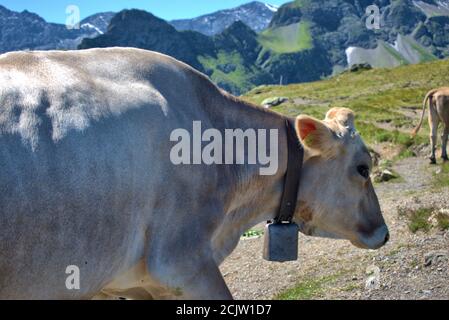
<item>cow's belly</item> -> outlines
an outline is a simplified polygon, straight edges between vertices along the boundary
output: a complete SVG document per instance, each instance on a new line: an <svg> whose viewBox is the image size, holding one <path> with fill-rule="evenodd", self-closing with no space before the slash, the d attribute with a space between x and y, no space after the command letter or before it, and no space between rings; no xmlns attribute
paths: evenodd
<svg viewBox="0 0 449 320"><path fill-rule="evenodd" d="M172 292L162 285L148 273L145 259L141 259L138 263L126 271L116 276L112 281L102 288L101 294L95 296L94 299L116 299L123 298L135 300L149 300L156 299L173 298Z"/></svg>
<svg viewBox="0 0 449 320"><path fill-rule="evenodd" d="M0 139L0 298L88 298L95 294L118 274L125 271L142 258L148 224L151 219L152 208L158 193L154 186L161 180L152 169L157 167L151 142L151 134L145 126L140 126L134 121L132 126L122 119L112 122L97 125L83 132L73 133L56 144L44 136L40 137L38 148L33 152L18 136L2 135ZM80 290L67 290L66 279L72 274L66 274L67 266L77 266L80 271Z"/></svg>

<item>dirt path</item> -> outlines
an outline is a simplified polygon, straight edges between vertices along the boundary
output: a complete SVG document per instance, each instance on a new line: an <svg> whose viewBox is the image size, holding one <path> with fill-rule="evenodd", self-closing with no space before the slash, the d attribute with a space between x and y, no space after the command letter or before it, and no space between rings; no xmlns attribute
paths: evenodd
<svg viewBox="0 0 449 320"><path fill-rule="evenodd" d="M436 193L432 185L432 175L438 167L430 167L423 157L406 159L395 164L394 170L402 176L399 182L390 182L377 185L376 188L387 223L390 229L391 239L387 245L378 251L368 251L357 249L346 241L311 238L300 235L300 257L298 261L281 264L267 262L262 259L262 237L242 240L236 250L224 263L221 268L229 287L237 299L271 299L291 288L296 287L295 298L308 299L449 299L449 263L446 259L449 255L449 231L432 230L427 233L420 231L414 234L408 229L408 219L398 213L400 208L415 209L429 207L449 209L449 188L439 189ZM437 255L432 259L432 253L435 249L444 252Z"/></svg>

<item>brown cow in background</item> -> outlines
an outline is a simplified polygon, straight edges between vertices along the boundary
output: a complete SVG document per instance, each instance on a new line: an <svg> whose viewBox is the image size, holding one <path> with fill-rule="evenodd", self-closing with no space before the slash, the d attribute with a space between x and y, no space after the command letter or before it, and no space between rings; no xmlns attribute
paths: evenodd
<svg viewBox="0 0 449 320"><path fill-rule="evenodd" d="M417 134L422 124L428 100L429 102L429 115L430 137L431 147L430 164L436 164L436 155L435 155L437 139L437 132L440 122L442 122L444 126L442 137L442 159L445 161L449 160L447 154L447 150L446 150L449 132L449 87L443 87L429 91L424 99L422 115L419 123L413 132L413 136Z"/></svg>

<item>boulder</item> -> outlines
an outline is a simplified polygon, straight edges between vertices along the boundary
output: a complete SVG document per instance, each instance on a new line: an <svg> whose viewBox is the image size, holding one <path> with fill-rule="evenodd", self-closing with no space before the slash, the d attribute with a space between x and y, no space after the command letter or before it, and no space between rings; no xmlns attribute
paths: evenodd
<svg viewBox="0 0 449 320"><path fill-rule="evenodd" d="M284 97L271 97L264 100L263 99L262 105L263 107L268 108L274 107L280 105L285 102L289 100L288 98Z"/></svg>
<svg viewBox="0 0 449 320"><path fill-rule="evenodd" d="M368 70L372 69L372 66L368 63L363 63L361 64L355 64L351 65L350 70L350 72L355 72L359 71Z"/></svg>
<svg viewBox="0 0 449 320"><path fill-rule="evenodd" d="M398 177L396 174L391 171L387 169L382 169L384 170L380 170L373 173L373 180L378 183L385 182L389 181Z"/></svg>
<svg viewBox="0 0 449 320"><path fill-rule="evenodd" d="M424 258L424 266L428 267L432 265L437 265L440 263L447 263L449 260L449 252L445 250L435 250L427 253Z"/></svg>

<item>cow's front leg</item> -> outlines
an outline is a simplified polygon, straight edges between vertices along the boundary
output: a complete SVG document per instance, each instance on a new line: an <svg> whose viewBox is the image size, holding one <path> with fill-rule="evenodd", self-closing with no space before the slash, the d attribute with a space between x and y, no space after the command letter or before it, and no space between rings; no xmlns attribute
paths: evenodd
<svg viewBox="0 0 449 320"><path fill-rule="evenodd" d="M148 262L150 276L158 285L159 290L154 291L149 290L156 299L165 299L208 300L231 300L232 296L227 286L215 261L211 257L198 256L196 252L191 251L190 255L181 260L175 258L171 261L167 260L163 263L158 262L156 266L153 262Z"/></svg>
<svg viewBox="0 0 449 320"><path fill-rule="evenodd" d="M449 133L449 125L445 125L442 137L442 158L444 161L448 161L447 149L447 145Z"/></svg>

